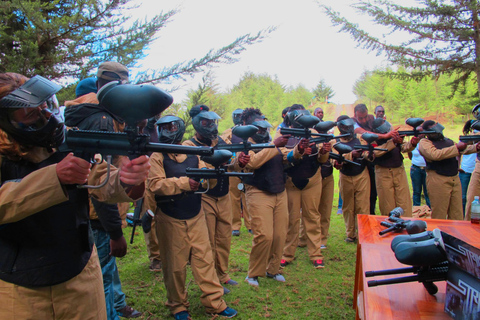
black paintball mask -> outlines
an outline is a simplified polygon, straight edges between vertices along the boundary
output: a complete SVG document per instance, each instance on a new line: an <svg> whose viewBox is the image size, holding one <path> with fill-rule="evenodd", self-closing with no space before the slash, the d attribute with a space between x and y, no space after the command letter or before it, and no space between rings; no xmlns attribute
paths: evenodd
<svg viewBox="0 0 480 320"><path fill-rule="evenodd" d="M232 118L234 125L241 125L242 123L242 122L241 118L243 113L243 109L235 109L232 114Z"/></svg>
<svg viewBox="0 0 480 320"><path fill-rule="evenodd" d="M472 112L472 113L475 118L475 119L480 120L480 104L477 104L477 105L473 107Z"/></svg>
<svg viewBox="0 0 480 320"><path fill-rule="evenodd" d="M56 148L62 144L64 140L64 125L59 116L59 108L58 101L55 95L62 87L38 75L29 80L20 87L9 94L0 100L0 128L11 136L20 143L27 145L43 147L49 149Z"/></svg>
<svg viewBox="0 0 480 320"><path fill-rule="evenodd" d="M341 134L350 134L351 137L355 136L354 135L354 124L355 124L354 120L350 118L346 118L339 121L337 121L337 127L339 130Z"/></svg>
<svg viewBox="0 0 480 320"><path fill-rule="evenodd" d="M257 143L266 143L270 141L271 139L269 132L269 129L273 126L266 120L260 119L256 119L255 121L250 123L258 128L257 134L256 132L252 137L253 140Z"/></svg>
<svg viewBox="0 0 480 320"><path fill-rule="evenodd" d="M297 109L287 113L286 117L288 117L288 121L289 125L293 128L303 128L303 127L298 120L299 118L304 117L313 117L308 110L301 109Z"/></svg>
<svg viewBox="0 0 480 320"><path fill-rule="evenodd" d="M424 130L428 130L435 131L435 133L427 134L428 138L429 139L433 141L440 140L444 139L443 130L446 128L438 122L433 125L431 125L425 126L425 122L422 126Z"/></svg>
<svg viewBox="0 0 480 320"><path fill-rule="evenodd" d="M391 131L392 127L390 123L382 118L376 118L373 122L372 124L373 132L383 134L385 134Z"/></svg>
<svg viewBox="0 0 480 320"><path fill-rule="evenodd" d="M220 118L215 112L211 111L203 111L194 116L192 120L192 124L195 130L203 137L207 139L212 140L216 139L218 135L218 121Z"/></svg>
<svg viewBox="0 0 480 320"><path fill-rule="evenodd" d="M185 131L185 125L184 121L180 118L176 116L170 115L166 115L158 120L156 123L159 137L159 142L169 144L176 144L180 143L184 135Z"/></svg>

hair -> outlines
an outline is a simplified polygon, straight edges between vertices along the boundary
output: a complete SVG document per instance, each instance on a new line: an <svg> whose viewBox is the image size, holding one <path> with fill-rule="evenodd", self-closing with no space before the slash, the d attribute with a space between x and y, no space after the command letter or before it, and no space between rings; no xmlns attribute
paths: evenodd
<svg viewBox="0 0 480 320"><path fill-rule="evenodd" d="M343 121L341 120L349 119L350 117L346 115L341 115L337 118L336 122Z"/></svg>
<svg viewBox="0 0 480 320"><path fill-rule="evenodd" d="M242 122L243 122L246 124L250 124L255 121L255 118L263 116L262 111L261 113L260 109L252 108L246 108L243 112L241 118Z"/></svg>
<svg viewBox="0 0 480 320"><path fill-rule="evenodd" d="M0 154L2 154L13 160L17 160L26 155L31 149L31 147L24 146L19 143L4 131L0 129ZM20 74L14 73L0 73L0 100L6 96L10 93L17 89L30 79ZM3 111L0 114L0 116L7 116Z"/></svg>
<svg viewBox="0 0 480 320"><path fill-rule="evenodd" d="M437 123L433 120L429 120L425 121L422 125L422 127L424 130L428 130L431 127Z"/></svg>
<svg viewBox="0 0 480 320"><path fill-rule="evenodd" d="M356 114L358 112L368 112L368 109L365 104L357 104L354 108L354 113Z"/></svg>
<svg viewBox="0 0 480 320"><path fill-rule="evenodd" d="M318 110L322 110L322 111L324 110L320 107L316 107L318 108L315 108L314 112L315 114Z"/></svg>
<svg viewBox="0 0 480 320"><path fill-rule="evenodd" d="M375 107L374 112L376 113L378 108L383 108L383 109L385 108L381 105L379 105Z"/></svg>
<svg viewBox="0 0 480 320"><path fill-rule="evenodd" d="M287 107L283 109L282 112L282 118L284 118L286 114L290 111L290 107Z"/></svg>
<svg viewBox="0 0 480 320"><path fill-rule="evenodd" d="M476 121L474 120L467 120L463 127L462 131L464 135L468 135L469 133L473 131L471 127L471 125Z"/></svg>
<svg viewBox="0 0 480 320"><path fill-rule="evenodd" d="M203 111L209 111L209 107L205 105L196 105L189 110L189 114L191 118L193 118L197 115Z"/></svg>
<svg viewBox="0 0 480 320"><path fill-rule="evenodd" d="M299 104L293 104L291 107L290 105L289 112L291 111L298 110L305 110L305 107L303 105Z"/></svg>

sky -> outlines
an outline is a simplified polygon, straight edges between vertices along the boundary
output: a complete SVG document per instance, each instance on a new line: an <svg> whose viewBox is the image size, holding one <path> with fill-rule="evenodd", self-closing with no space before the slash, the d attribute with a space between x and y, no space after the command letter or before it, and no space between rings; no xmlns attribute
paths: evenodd
<svg viewBox="0 0 480 320"><path fill-rule="evenodd" d="M355 96L352 91L355 82L365 70L369 70L389 64L380 56L359 47L349 34L339 33L314 0L244 0L240 1L222 0L142 0L138 13L139 18L175 9L180 10L159 33L159 38L152 44L147 57L142 63L141 68L159 68L195 58L201 58L211 49L218 49L232 42L238 37L248 33L255 34L261 30L273 27L278 28L261 42L250 46L238 56L239 61L233 64L224 64L212 68L216 83L222 92L226 92L239 82L245 72L268 75L277 78L282 85L294 87L301 85L312 91L322 79L332 88L336 95L330 101L339 104L355 103ZM345 15L349 19L363 23L368 23L367 17L358 16L349 5L355 1L347 0L319 0ZM201 80L201 74L194 78L173 83L182 89L172 92L175 102L180 102L186 99L187 89L196 89Z"/></svg>

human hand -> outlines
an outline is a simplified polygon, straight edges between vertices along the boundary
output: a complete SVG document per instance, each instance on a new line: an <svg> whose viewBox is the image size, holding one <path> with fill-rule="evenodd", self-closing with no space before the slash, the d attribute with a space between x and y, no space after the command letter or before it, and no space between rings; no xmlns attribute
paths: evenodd
<svg viewBox="0 0 480 320"><path fill-rule="evenodd" d="M124 185L129 186L136 186L142 184L147 178L150 167L149 160L149 156L144 155L137 158L130 160L124 156L121 160L120 169L120 180Z"/></svg>
<svg viewBox="0 0 480 320"><path fill-rule="evenodd" d="M61 184L86 184L90 170L91 164L87 161L81 158L75 157L73 153L69 153L63 160L56 164L56 173L59 180Z"/></svg>
<svg viewBox="0 0 480 320"><path fill-rule="evenodd" d="M238 155L238 158L239 164L241 168L244 168L246 165L250 160L250 155L246 154L242 152Z"/></svg>
<svg viewBox="0 0 480 320"><path fill-rule="evenodd" d="M121 237L115 240L111 239L110 240L110 255L116 257L122 257L126 255L127 251L127 243L123 235Z"/></svg>
<svg viewBox="0 0 480 320"><path fill-rule="evenodd" d="M191 190L193 191L197 191L199 188L200 184L199 182L192 179L189 179L189 185Z"/></svg>
<svg viewBox="0 0 480 320"><path fill-rule="evenodd" d="M288 140L289 139L291 135L283 135L278 137L274 140L274 144L277 148L279 147L283 147L287 144Z"/></svg>

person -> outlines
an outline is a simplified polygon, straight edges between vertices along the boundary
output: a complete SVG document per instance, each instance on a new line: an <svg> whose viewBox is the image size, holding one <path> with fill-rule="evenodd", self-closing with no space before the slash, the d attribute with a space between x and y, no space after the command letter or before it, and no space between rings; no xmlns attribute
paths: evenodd
<svg viewBox="0 0 480 320"><path fill-rule="evenodd" d="M321 217L319 212L318 199L322 192L322 179L320 165L328 160L328 152L331 150L329 142L318 146L314 143L310 143L308 139L299 139L291 136L286 146L280 149L289 164L286 170L287 176L287 180L285 186L287 192L288 208L288 230L284 249L280 265L283 268L290 264L294 259L297 246L299 242L300 220L302 220L304 229L309 258L315 269L324 268L324 260L321 251L322 238L321 229ZM295 120L297 117L310 114L302 105L294 104L287 115L292 128L301 128L302 126Z"/></svg>
<svg viewBox="0 0 480 320"><path fill-rule="evenodd" d="M379 105L375 108L374 112L375 116L375 118L379 119L378 118L386 120L385 114L385 110L383 106Z"/></svg>
<svg viewBox="0 0 480 320"><path fill-rule="evenodd" d="M412 198L413 202L413 206L421 206L421 195L423 190L424 197L427 207L431 208L430 200L428 194L426 182L426 163L424 158L420 154L418 150L418 144L412 152L408 153L410 159L412 163L410 170L410 175L412 186L413 194ZM424 136L420 135L420 139Z"/></svg>
<svg viewBox="0 0 480 320"><path fill-rule="evenodd" d="M370 201L366 201L370 192L370 184L368 170L366 164L367 160L366 155L359 150L354 150L351 152L343 155L345 159L353 161L360 165L356 165L346 162L340 163L334 159L334 167L340 170L339 181L340 191L343 201L343 214L346 230L346 242L351 243L355 242L357 238L357 229L356 214L369 214L370 210ZM346 115L342 115L337 118L337 126L341 134L350 134L350 136L340 138L340 142L345 144L353 148L354 145L365 144L354 134L354 121Z"/></svg>
<svg viewBox="0 0 480 320"><path fill-rule="evenodd" d="M237 187L243 185L242 181L239 177L231 176L229 179L229 185L230 187L229 192L232 208L232 236L240 236L240 230L242 223L242 216L246 228L251 232L250 223L250 218L246 204L244 187L240 189ZM241 143L243 140L232 133L233 127L225 130L221 137L225 142L234 144ZM241 116L244 110L239 108L233 111L232 116L234 126L241 125Z"/></svg>
<svg viewBox="0 0 480 320"><path fill-rule="evenodd" d="M2 73L0 77L0 134L1 172L0 205L4 209L0 219L0 247L2 259L0 263L0 319L107 319L102 277L97 251L93 243L88 214L89 207L88 194L99 201L113 203L134 201L143 196L144 184L149 168L148 157L142 156L132 160L124 159L118 169L112 166L109 183L100 189L76 188L79 184L97 185L104 180L107 167L105 162L91 166L88 161L58 150L64 139L64 127L51 112L53 108L50 97L58 91L61 87L37 75L31 79L17 73Z"/></svg>
<svg viewBox="0 0 480 320"><path fill-rule="evenodd" d="M464 219L470 222L471 218L471 205L474 197L480 195L480 154L477 152L477 157L475 163L475 167L472 173L468 187L466 201L465 211L465 215ZM469 134L472 130L471 125L476 121L480 121L480 104L476 104L472 109L472 114L476 120L471 121L467 121L467 122L463 129L463 134Z"/></svg>
<svg viewBox="0 0 480 320"><path fill-rule="evenodd" d="M409 189L407 177L403 163L403 153L409 152L413 150L419 142L419 138L414 136L408 142L404 142L404 136L400 136L398 132L394 131L392 139L387 140L377 139L378 148L388 149L386 151L374 150L375 160L375 173L377 192L379 200L379 207L381 214L387 216L394 208L399 207L403 209L405 217L412 217L412 202ZM376 118L373 123L373 129L375 133L385 134L392 130L391 126L387 121L382 118Z"/></svg>
<svg viewBox="0 0 480 320"><path fill-rule="evenodd" d="M127 243L123 235L122 229L126 223L126 210L119 211L119 206L129 203L119 204L103 204L91 198L90 213L91 226L101 265L103 277L108 319L115 320L120 316L128 318L136 318L143 314L126 304L126 297L122 290L118 269L115 258L125 256L127 252ZM96 97L96 92L102 87L114 79L117 81L128 82L128 69L122 64L115 62L105 62L99 65L96 78L87 78L80 81L76 88L76 100L66 101L65 120L66 126L75 127L82 130L109 131L120 131L124 124L116 116L107 111L103 111ZM91 86L94 80L96 87ZM120 160L116 158L114 163Z"/></svg>
<svg viewBox="0 0 480 320"><path fill-rule="evenodd" d="M473 153L466 155L462 155L460 164L459 173L459 178L461 183L462 193L462 206L464 217L465 215L465 210L467 199L467 193L472 174L475 168L475 162L477 155Z"/></svg>
<svg viewBox="0 0 480 320"><path fill-rule="evenodd" d="M254 172L253 178L249 177L244 178L247 204L250 213L253 238L249 259L248 273L245 280L249 285L259 287L258 277L267 277L285 283L285 278L280 272L280 263L288 227L288 208L285 187L285 175L283 169L283 157L278 148L285 146L289 137L280 135L272 141L276 148L265 148L261 150L249 151L250 161L245 165L244 172ZM247 108L242 115L243 125L255 125L259 130L249 140L253 143L266 143L270 141L269 129L271 126L265 118L259 109Z"/></svg>
<svg viewBox="0 0 480 320"><path fill-rule="evenodd" d="M288 121L289 120L285 118L287 113L289 112L289 108L291 107L287 107L283 109L282 112L281 117L282 115L282 122L277 126L276 131L278 131L281 129L279 128L287 127L289 126Z"/></svg>
<svg viewBox="0 0 480 320"><path fill-rule="evenodd" d="M238 281L232 280L228 272L228 265L230 253L232 232L232 207L229 193L229 176L218 177L216 186L209 189L206 193L202 194L202 207L207 223L208 232L218 278L222 284L234 285L238 285ZM182 145L193 146L210 146L216 149L218 145L223 145L227 143L218 135L218 119L221 119L214 111L209 111L209 107L205 105L198 105L191 108L189 111L195 131L194 137L189 140L184 141ZM222 166L227 170L233 166ZM206 164L208 168L214 168L210 164ZM225 288L226 294L230 291Z"/></svg>
<svg viewBox="0 0 480 320"><path fill-rule="evenodd" d="M167 295L166 306L170 309L176 320L186 320L190 318L186 286L186 269L189 262L195 281L202 292L200 299L202 304L208 313L230 318L236 315L237 311L227 306L223 298L224 290L218 279L215 269L214 259L210 243L207 223L203 212L201 194L195 193L201 186L199 182L189 178L185 174L186 167L201 168L206 167L205 163L197 156L181 154L154 152L150 158L151 168L147 181L147 189L155 195L155 200L157 205L155 213L157 233L163 270L163 277ZM157 121L159 138L162 143L180 144L185 131L185 124L181 118L171 115L166 115Z"/></svg>
<svg viewBox="0 0 480 320"><path fill-rule="evenodd" d="M319 107L317 107L314 111L314 116L316 116L320 121L321 122L323 121L324 113L323 109Z"/></svg>
<svg viewBox="0 0 480 320"><path fill-rule="evenodd" d="M437 219L463 220L462 199L461 184L458 175L458 155L476 152L476 145L468 146L463 142L455 143L443 135L444 127L439 123L432 120L427 120L422 125L422 129L435 131L435 133L425 134L426 137L420 140L419 145L419 152L425 158L427 175L426 179L432 210L432 218Z"/></svg>

